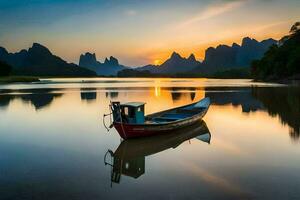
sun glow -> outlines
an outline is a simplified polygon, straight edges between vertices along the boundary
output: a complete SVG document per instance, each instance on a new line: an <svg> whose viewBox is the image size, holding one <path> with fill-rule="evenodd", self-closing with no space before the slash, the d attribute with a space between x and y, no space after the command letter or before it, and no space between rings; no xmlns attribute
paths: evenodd
<svg viewBox="0 0 300 200"><path fill-rule="evenodd" d="M161 64L161 60L159 59L155 59L154 61L154 65L160 65Z"/></svg>

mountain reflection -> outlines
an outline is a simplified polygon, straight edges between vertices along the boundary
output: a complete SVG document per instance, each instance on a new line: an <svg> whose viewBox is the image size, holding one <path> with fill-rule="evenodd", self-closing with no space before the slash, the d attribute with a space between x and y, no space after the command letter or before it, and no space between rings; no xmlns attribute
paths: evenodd
<svg viewBox="0 0 300 200"><path fill-rule="evenodd" d="M7 107L11 101L15 99L19 99L23 102L32 104L36 110L42 109L48 106L52 103L55 98L63 96L61 95L63 94L52 93L51 94L52 90L41 90L35 91L25 90L27 91L25 92L30 94L10 94L0 95L0 107ZM29 93L31 92L35 92L33 93Z"/></svg>
<svg viewBox="0 0 300 200"><path fill-rule="evenodd" d="M298 87L254 87L252 88L239 88L241 89L233 88L220 89L216 88L207 88L205 93L205 97L210 97L212 104L218 105L222 105L231 104L234 106L240 105L242 108L242 112L254 112L259 110L263 111L267 111L270 116L273 117L278 115L281 121L284 125L287 124L290 128L290 135L293 140L299 140L300 136L300 91Z"/></svg>
<svg viewBox="0 0 300 200"><path fill-rule="evenodd" d="M217 105L221 106L226 105L241 106L242 112L246 113L260 111L267 112L271 117L278 116L283 124L289 126L290 130L290 135L293 140L300 140L300 92L299 87L212 87L203 88L197 87L167 87L160 90L161 95L157 96L155 93L147 92L153 88L142 88L137 87L123 88L114 88L113 90L110 88L104 88L107 92L95 92L100 88L94 87L89 88L82 88L74 90L79 93L81 98L81 102L88 102L95 101L99 95L113 100L117 98L121 101L145 101L151 105L155 105L155 101L160 104L160 109L164 109L164 104L171 106L178 106L193 102L205 96L211 98L212 105ZM19 100L24 103L23 106L30 104L37 110L43 109L51 105L56 99L64 94L67 94L64 100L65 103L69 102L70 98L78 98L77 94L72 97L73 92L68 93L68 89L62 89L58 88L54 89L22 89L16 90L8 89L0 91L0 108L7 108L13 100ZM145 92L140 92L136 93L135 90L145 90Z"/></svg>
<svg viewBox="0 0 300 200"><path fill-rule="evenodd" d="M11 100L11 96L9 95L0 95L0 107L7 107L9 104Z"/></svg>
<svg viewBox="0 0 300 200"><path fill-rule="evenodd" d="M25 102L30 102L35 108L37 110L44 108L47 106L49 106L55 98L60 97L63 95L61 94L43 93L39 93L41 94L31 94L18 96Z"/></svg>
<svg viewBox="0 0 300 200"><path fill-rule="evenodd" d="M187 92L189 93L191 101L195 101L194 100L196 96L196 88L194 87L173 87L171 88L170 89L173 102L174 101L179 101L183 96L187 94Z"/></svg>
<svg viewBox="0 0 300 200"><path fill-rule="evenodd" d="M192 100L193 102L196 96L196 93L194 88L194 91L190 93L191 102Z"/></svg>
<svg viewBox="0 0 300 200"><path fill-rule="evenodd" d="M84 101L91 102L97 99L97 95L96 88L81 88L80 91L81 89L80 97L81 95L81 100Z"/></svg>
<svg viewBox="0 0 300 200"><path fill-rule="evenodd" d="M237 89L228 88L220 90L218 88L214 88L214 90L210 89L205 93L205 97L210 97L212 104L218 105L222 105L231 104L234 106L239 106L239 104L242 108L242 112L244 112L248 113L252 111L252 112L263 109L263 106L261 102L254 97L252 96L252 92L251 88L237 90Z"/></svg>
<svg viewBox="0 0 300 200"><path fill-rule="evenodd" d="M111 182L120 183L121 177L123 175L135 178L139 177L145 173L145 157L164 151L170 148L176 148L185 141L189 140L194 138L207 143L210 143L211 135L204 121L198 121L200 122L193 125L194 126L187 127L171 133L150 137L125 140L119 145L115 152L109 150L106 154L104 159L106 164L112 165L111 178ZM108 154L112 159L112 163L106 162Z"/></svg>
<svg viewBox="0 0 300 200"><path fill-rule="evenodd" d="M260 101L268 112L269 115L274 117L278 115L280 119L283 124L287 124L290 128L290 134L291 138L295 140L299 140L300 136L300 91L298 87L283 87L277 88L252 88L252 95Z"/></svg>
<svg viewBox="0 0 300 200"><path fill-rule="evenodd" d="M113 92L106 92L105 94L107 99L109 97L111 99L113 99L118 98L119 92L115 91Z"/></svg>
<svg viewBox="0 0 300 200"><path fill-rule="evenodd" d="M182 93L178 92L173 92L171 93L172 99L173 101L177 101L182 97Z"/></svg>

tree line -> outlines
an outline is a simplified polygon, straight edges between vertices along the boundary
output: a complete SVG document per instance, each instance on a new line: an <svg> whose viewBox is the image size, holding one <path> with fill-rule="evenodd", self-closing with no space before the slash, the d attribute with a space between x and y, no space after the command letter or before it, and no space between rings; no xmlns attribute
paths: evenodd
<svg viewBox="0 0 300 200"><path fill-rule="evenodd" d="M300 22L296 22L290 29L290 33L282 38L277 45L271 46L269 50L265 54L262 59L253 61L251 66L251 70L253 78L260 80L275 80L289 78L294 78L300 75Z"/></svg>
<svg viewBox="0 0 300 200"><path fill-rule="evenodd" d="M6 63L2 61L0 61L0 76L9 76L11 74L12 68L11 66Z"/></svg>

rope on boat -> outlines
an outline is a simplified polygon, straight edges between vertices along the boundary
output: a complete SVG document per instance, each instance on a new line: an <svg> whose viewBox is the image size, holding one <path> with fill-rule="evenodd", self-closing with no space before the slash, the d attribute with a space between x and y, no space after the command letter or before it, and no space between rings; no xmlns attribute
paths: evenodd
<svg viewBox="0 0 300 200"><path fill-rule="evenodd" d="M110 115L114 114L111 112L108 114L104 114L103 117L103 124L107 131L108 133L112 127L113 123L112 122L112 116ZM108 128L105 121L105 117L108 117L106 116L110 116L110 126ZM109 106L110 111L112 111L111 106L111 102Z"/></svg>
<svg viewBox="0 0 300 200"><path fill-rule="evenodd" d="M103 115L103 124L108 133L110 131L110 127L111 125L108 128L105 121L105 117L107 117L107 116L111 116L112 113L109 114L105 114ZM111 119L111 118L110 118ZM110 121L111 121L111 120ZM112 124L112 123L111 124Z"/></svg>
<svg viewBox="0 0 300 200"><path fill-rule="evenodd" d="M112 112L108 114L104 114L103 117L103 124L105 128L107 131L108 133L113 126L112 118L111 114L112 116L113 113L112 101L109 106L109 108L111 111ZM127 138L126 133L124 129L123 120L121 114L120 104L119 106L118 104L118 111L120 120L120 124L122 129L123 134L125 137L126 138ZM108 117L106 116L110 116L110 125L109 127L107 126L105 121L105 117ZM117 120L115 119L115 121L119 121Z"/></svg>

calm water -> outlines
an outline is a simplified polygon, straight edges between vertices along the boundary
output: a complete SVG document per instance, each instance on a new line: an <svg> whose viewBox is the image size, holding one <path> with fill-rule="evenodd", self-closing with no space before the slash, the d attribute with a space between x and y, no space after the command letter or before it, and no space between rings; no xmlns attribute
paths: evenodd
<svg viewBox="0 0 300 200"><path fill-rule="evenodd" d="M13 84L0 86L0 199L86 199L230 199L300 199L300 88L273 84L255 83L245 80L176 79L50 79L38 84ZM102 123L102 114L107 113L110 100L123 102L132 101L145 101L147 114L197 101L204 97L211 97L212 105L202 124L198 126L190 137L184 137L191 131L183 131L180 138L173 137L171 143L166 143L168 138L142 140L136 143L123 143L113 128L108 134ZM104 156L108 150L123 157L113 159L108 153L105 161L114 165L104 165Z"/></svg>

